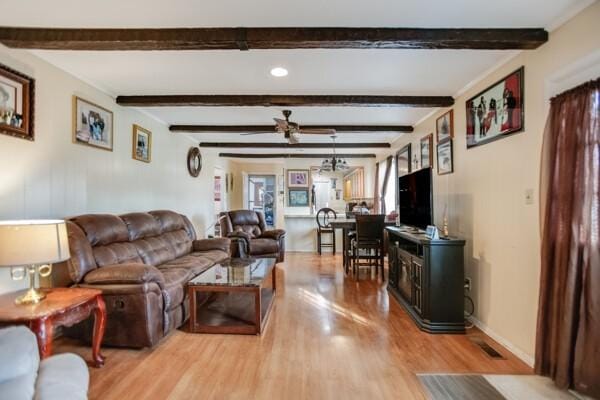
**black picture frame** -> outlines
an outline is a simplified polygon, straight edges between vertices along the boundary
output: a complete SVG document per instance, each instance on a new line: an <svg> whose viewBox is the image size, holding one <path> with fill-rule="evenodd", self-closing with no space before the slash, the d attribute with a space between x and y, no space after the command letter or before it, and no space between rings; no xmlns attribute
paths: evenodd
<svg viewBox="0 0 600 400"><path fill-rule="evenodd" d="M524 65L475 95L465 102L466 115L466 145L468 149L489 143L524 131L525 127L524 92Z"/></svg>

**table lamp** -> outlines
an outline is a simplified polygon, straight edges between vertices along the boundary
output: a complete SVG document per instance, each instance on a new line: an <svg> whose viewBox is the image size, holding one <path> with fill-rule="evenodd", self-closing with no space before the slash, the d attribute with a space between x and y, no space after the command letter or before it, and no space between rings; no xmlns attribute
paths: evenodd
<svg viewBox="0 0 600 400"><path fill-rule="evenodd" d="M29 275L29 288L26 293L15 300L15 304L35 304L44 299L45 293L38 291L39 285L39 276L48 277L52 271L52 264L66 260L70 257L66 225L63 220L23 220L19 221L0 221L0 266L11 267L11 276L13 280L23 280L26 274ZM38 283L36 288L36 278Z"/></svg>

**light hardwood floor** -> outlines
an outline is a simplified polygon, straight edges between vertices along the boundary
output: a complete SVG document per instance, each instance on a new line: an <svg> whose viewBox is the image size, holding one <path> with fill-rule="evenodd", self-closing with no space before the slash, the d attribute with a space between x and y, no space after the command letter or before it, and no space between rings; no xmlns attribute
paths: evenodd
<svg viewBox="0 0 600 400"><path fill-rule="evenodd" d="M506 350L474 328L466 335L432 335L421 332L394 299L389 297L384 284L373 279L365 271L360 282L345 278L341 266L341 256L288 253L286 262L278 265L278 292L269 322L263 336L206 335L176 331L163 340L154 350L103 349L107 364L101 369L91 369L90 399L124 399L425 399L424 392L415 374L422 373L531 374L531 369ZM469 339L473 336L481 336L505 356L507 360L493 360ZM58 342L57 351L75 351L89 358L89 349L64 339Z"/></svg>

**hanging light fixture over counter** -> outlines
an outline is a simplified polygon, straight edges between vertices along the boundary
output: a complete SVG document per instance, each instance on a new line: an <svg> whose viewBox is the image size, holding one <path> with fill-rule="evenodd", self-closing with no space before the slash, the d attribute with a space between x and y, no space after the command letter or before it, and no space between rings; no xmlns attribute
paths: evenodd
<svg viewBox="0 0 600 400"><path fill-rule="evenodd" d="M345 159L340 158L336 157L335 146L335 140L337 136L333 135L331 137L333 141L333 154L332 158L328 158L323 160L321 164L320 171L324 172L335 171L347 171L349 168L349 166Z"/></svg>

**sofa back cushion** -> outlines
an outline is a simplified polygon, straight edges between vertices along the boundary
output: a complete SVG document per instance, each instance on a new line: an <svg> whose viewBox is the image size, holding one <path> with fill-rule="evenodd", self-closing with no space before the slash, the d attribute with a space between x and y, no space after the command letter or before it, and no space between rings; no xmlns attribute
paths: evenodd
<svg viewBox="0 0 600 400"><path fill-rule="evenodd" d="M79 283L88 272L101 266L129 263L142 263L157 266L188 254L192 251L192 243L196 236L193 226L187 217L171 211L160 210L146 213L130 213L119 216L106 214L88 214L75 217L67 221L71 259L65 262L53 276L53 283L57 286L67 286L74 283Z"/></svg>
<svg viewBox="0 0 600 400"><path fill-rule="evenodd" d="M188 219L184 216L175 212L166 210L150 211L149 213L159 222L161 229L161 236L172 249L174 256L169 261L175 258L178 258L188 254L192 251L192 243L195 238L195 233Z"/></svg>

